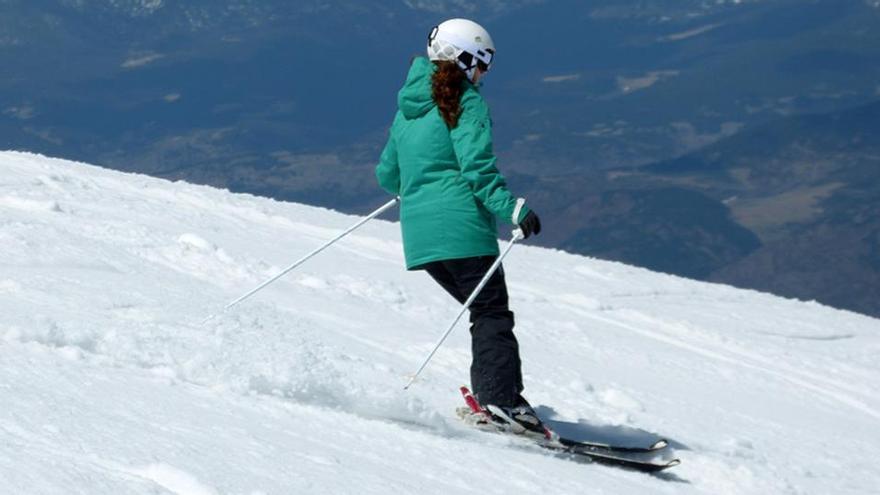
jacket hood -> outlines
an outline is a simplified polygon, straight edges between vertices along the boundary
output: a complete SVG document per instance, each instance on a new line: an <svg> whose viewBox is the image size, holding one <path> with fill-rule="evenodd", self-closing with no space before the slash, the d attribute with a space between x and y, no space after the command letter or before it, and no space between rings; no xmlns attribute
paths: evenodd
<svg viewBox="0 0 880 495"><path fill-rule="evenodd" d="M400 110L407 119L418 118L430 111L436 105L432 97L432 85L431 78L437 67L425 57L417 57L411 64L406 81L398 93L398 106Z"/></svg>

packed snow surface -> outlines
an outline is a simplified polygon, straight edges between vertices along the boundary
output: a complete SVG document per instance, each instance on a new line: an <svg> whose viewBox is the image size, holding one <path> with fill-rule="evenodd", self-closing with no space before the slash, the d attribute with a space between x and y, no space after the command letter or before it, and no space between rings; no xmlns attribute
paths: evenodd
<svg viewBox="0 0 880 495"><path fill-rule="evenodd" d="M467 381L470 356L467 326L463 321L411 390L402 387L459 309L424 273L404 271L398 225L375 220L232 310L221 313L223 306L356 222L358 218L317 208L134 175L24 153L4 152L0 160L0 494L280 494L307 493L654 494L854 494L880 491L880 320L809 303L683 279L628 266L524 245L515 247L505 265L524 363L526 395L564 433L631 443L661 435L669 439L683 465L656 476L561 459L503 436L471 430L457 420L458 387Z"/></svg>

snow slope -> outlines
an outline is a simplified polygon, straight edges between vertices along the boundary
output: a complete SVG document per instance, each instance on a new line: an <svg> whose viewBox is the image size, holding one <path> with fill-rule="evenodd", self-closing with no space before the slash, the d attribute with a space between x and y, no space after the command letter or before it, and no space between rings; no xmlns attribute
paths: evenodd
<svg viewBox="0 0 880 495"><path fill-rule="evenodd" d="M331 211L129 174L29 154L3 152L0 161L0 494L87 494L498 493L852 494L878 492L880 443L880 321L818 305L673 277L627 266L534 247L516 246L505 264L525 367L526 396L564 432L624 441L659 433L671 440L684 464L658 477L555 458L504 437L468 430L454 416L469 364L468 332L463 322L411 390L401 389L458 308L425 274L404 271L397 224L374 221L228 313L202 326L205 317L357 220Z"/></svg>

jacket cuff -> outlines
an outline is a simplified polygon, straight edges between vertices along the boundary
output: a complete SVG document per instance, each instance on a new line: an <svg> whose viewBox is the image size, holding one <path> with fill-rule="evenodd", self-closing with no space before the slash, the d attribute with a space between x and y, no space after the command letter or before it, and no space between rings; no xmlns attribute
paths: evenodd
<svg viewBox="0 0 880 495"><path fill-rule="evenodd" d="M518 225L522 220L528 212L528 208L525 205L525 198L517 198L516 203L511 216L511 221L514 225Z"/></svg>

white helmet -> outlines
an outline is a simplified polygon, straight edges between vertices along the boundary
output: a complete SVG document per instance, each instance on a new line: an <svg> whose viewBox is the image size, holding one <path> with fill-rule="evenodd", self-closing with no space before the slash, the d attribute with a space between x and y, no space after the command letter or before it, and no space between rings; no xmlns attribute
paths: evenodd
<svg viewBox="0 0 880 495"><path fill-rule="evenodd" d="M469 80L473 81L474 74L477 67L483 72L488 71L493 61L495 53L495 46L489 33L481 26L470 20L457 18L445 21L432 29L428 39L427 52L431 61L455 61L466 73Z"/></svg>

